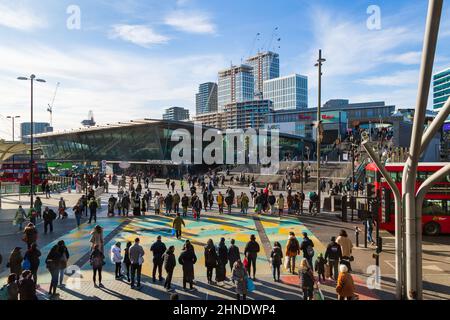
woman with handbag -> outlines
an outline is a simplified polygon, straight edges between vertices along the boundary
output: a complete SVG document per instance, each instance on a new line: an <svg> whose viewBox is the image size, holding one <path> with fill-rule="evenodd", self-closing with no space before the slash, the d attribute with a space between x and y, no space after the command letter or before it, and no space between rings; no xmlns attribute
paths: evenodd
<svg viewBox="0 0 450 320"><path fill-rule="evenodd" d="M66 270L69 257L70 257L69 252L63 240L59 241L57 245L58 245L60 253L59 268L59 286L63 286L64 275Z"/></svg>
<svg viewBox="0 0 450 320"><path fill-rule="evenodd" d="M245 300L248 292L247 285L248 274L241 260L237 260L234 264L232 274L232 280L235 285L236 294L237 300L240 300L242 294L242 299Z"/></svg>
<svg viewBox="0 0 450 320"><path fill-rule="evenodd" d="M100 250L98 245L95 245L93 250L90 256L90 263L93 269L93 277L94 287L97 287L96 280L96 276L98 272L99 286L99 287L103 287L102 280L102 269L104 264L105 264L104 260L105 258L104 254Z"/></svg>

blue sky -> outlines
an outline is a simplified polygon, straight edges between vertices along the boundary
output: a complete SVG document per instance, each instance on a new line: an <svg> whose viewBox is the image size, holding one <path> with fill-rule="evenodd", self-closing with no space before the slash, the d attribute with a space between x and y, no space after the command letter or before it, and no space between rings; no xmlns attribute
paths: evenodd
<svg viewBox="0 0 450 320"><path fill-rule="evenodd" d="M16 76L34 74L47 80L47 84L38 84L35 93L35 121L49 121L46 105L51 101L56 83L61 83L54 107L54 125L57 130L79 127L89 110L93 110L99 124L143 118L159 118L166 107L175 105L189 108L194 115L196 89L200 82L217 81L217 71L232 64L236 64L258 50L271 49L280 53L282 74L300 73L309 76L309 105L314 108L317 103L317 72L313 66L320 47L327 61L324 66L323 89L323 101L335 98L346 98L356 102L383 100L398 107L413 107L415 103L427 1L423 0L369 1L235 0L220 1L186 0L143 1L133 0L70 0L10 1L0 0L0 138L9 138L11 133L10 123L4 117L8 115L21 115L24 122L29 120L29 89L27 83L15 80ZM445 4L435 66L436 71L450 67L450 6ZM369 16L366 9L371 5L377 5L381 11L381 30L369 30L366 23ZM69 5L78 5L81 13L81 29L69 30L66 23L70 15L66 11ZM257 32L261 34L255 42Z"/></svg>

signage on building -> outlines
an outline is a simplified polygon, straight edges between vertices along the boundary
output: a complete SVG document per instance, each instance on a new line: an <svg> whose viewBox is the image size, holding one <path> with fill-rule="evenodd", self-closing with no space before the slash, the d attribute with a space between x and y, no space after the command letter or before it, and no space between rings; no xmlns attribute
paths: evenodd
<svg viewBox="0 0 450 320"><path fill-rule="evenodd" d="M308 116L300 114L298 117L299 120L312 120L312 116Z"/></svg>

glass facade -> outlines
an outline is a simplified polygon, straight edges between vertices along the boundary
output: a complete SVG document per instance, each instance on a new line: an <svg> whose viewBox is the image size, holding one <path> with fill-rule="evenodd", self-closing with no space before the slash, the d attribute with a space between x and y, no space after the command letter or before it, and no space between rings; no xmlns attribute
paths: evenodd
<svg viewBox="0 0 450 320"><path fill-rule="evenodd" d="M450 68L438 73L433 76L433 84L434 92L433 109L438 110L443 107L443 106L450 96Z"/></svg>
<svg viewBox="0 0 450 320"><path fill-rule="evenodd" d="M163 115L163 119L165 120L180 121L185 120L189 120L189 110L187 109L182 108L178 107L172 107L167 109L166 109L164 114Z"/></svg>
<svg viewBox="0 0 450 320"><path fill-rule="evenodd" d="M215 112L217 111L218 98L217 84L212 82L207 82L209 83L204 83L199 85L199 93L196 94L196 115L208 113Z"/></svg>
<svg viewBox="0 0 450 320"><path fill-rule="evenodd" d="M253 71L254 83L254 95L258 96L262 95L263 91L263 87L264 81L277 78L280 76L280 64L279 55L276 53L270 51L261 53L253 57L247 58L246 64L252 67Z"/></svg>
<svg viewBox="0 0 450 320"><path fill-rule="evenodd" d="M238 67L233 66L229 69L219 72L218 89L218 107L220 111L223 111L224 106L231 103L248 101L253 100L254 84L252 69L252 67L246 65L242 65Z"/></svg>
<svg viewBox="0 0 450 320"><path fill-rule="evenodd" d="M170 161L173 148L178 145L179 141L171 141L172 133L178 129L186 129L191 135L192 156L200 151L195 149L194 136L194 123L158 120L140 120L131 122L79 130L66 133L60 133L42 134L37 137L37 141L42 149L46 160L79 162L88 161L127 161L131 162ZM301 147L307 143L312 148L312 141L293 136L280 134L280 157L286 153L298 155L301 151ZM209 146L210 142L203 142L203 147ZM211 127L202 127L203 132Z"/></svg>
<svg viewBox="0 0 450 320"><path fill-rule="evenodd" d="M29 122L24 122L23 124L22 122L20 126L21 130L21 137L22 142L26 143L30 143L31 139L26 137L30 135L31 135L31 123ZM49 131L49 128L51 128L49 123L41 122L33 122L33 134L35 134L44 133Z"/></svg>
<svg viewBox="0 0 450 320"><path fill-rule="evenodd" d="M274 110L281 110L304 109L308 108L308 81L307 77L295 74L295 75L288 76L270 80L264 82L263 94L264 98L272 101L273 103Z"/></svg>

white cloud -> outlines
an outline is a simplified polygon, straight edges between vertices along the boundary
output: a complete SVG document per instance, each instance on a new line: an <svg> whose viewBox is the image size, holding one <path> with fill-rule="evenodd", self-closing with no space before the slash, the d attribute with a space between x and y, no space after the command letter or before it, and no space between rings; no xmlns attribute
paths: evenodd
<svg viewBox="0 0 450 320"><path fill-rule="evenodd" d="M382 62L391 63L395 63L405 65L419 65L421 62L422 51L413 51L412 52L408 52L401 54L388 55L384 57L383 57L378 61Z"/></svg>
<svg viewBox="0 0 450 320"><path fill-rule="evenodd" d="M78 46L61 50L33 43L11 45L0 43L0 115L14 113L22 116L21 121L29 121L29 84L23 81L16 81L17 76L27 76L30 70L47 80L46 84L35 84L35 121L49 121L49 116L45 108L52 98L56 82L62 82L56 98L54 109L54 125L56 130L78 128L82 120L86 117L89 110L93 110L97 123L109 123L144 118L161 118L164 108L174 105L190 108L191 112L195 110L195 94L198 88L198 84L216 78L218 69L226 63L226 59L220 55L201 55L177 57L169 57L150 55L143 56L126 52ZM9 126L7 122L0 121L0 127ZM7 133L0 131L0 136L7 138Z"/></svg>
<svg viewBox="0 0 450 320"><path fill-rule="evenodd" d="M46 21L34 13L30 9L17 5L10 5L8 6L3 3L0 3L0 26L2 26L23 31L30 31L46 27L47 25Z"/></svg>
<svg viewBox="0 0 450 320"><path fill-rule="evenodd" d="M210 18L207 14L200 12L194 12L178 10L170 13L166 16L165 21L166 24L173 27L178 30L190 33L209 34L216 34L216 27L214 23L212 23Z"/></svg>
<svg viewBox="0 0 450 320"><path fill-rule="evenodd" d="M113 26L110 34L110 38L114 39L119 38L125 41L133 43L140 46L147 47L158 44L163 44L167 43L171 39L168 37L157 33L149 27L144 25L127 25L123 24Z"/></svg>

